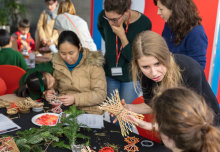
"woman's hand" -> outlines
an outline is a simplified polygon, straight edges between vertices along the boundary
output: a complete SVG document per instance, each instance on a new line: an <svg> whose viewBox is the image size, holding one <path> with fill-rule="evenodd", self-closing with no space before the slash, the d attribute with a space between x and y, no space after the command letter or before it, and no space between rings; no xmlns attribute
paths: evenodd
<svg viewBox="0 0 220 152"><path fill-rule="evenodd" d="M69 106L75 103L75 99L73 95L63 95L58 97L60 101L61 101L63 105L68 106Z"/></svg>
<svg viewBox="0 0 220 152"><path fill-rule="evenodd" d="M43 92L43 96L44 95L46 100L49 101L53 99L54 98L54 94L55 96L56 94L55 90L51 89L53 90L47 90Z"/></svg>
<svg viewBox="0 0 220 152"><path fill-rule="evenodd" d="M126 109L130 111L131 111L131 107L129 107L133 105L129 104L126 104L125 100L123 99L122 98L121 103L124 107ZM116 123L117 122L117 118L116 117L113 121L113 123ZM114 114L110 113L111 117L114 117Z"/></svg>
<svg viewBox="0 0 220 152"><path fill-rule="evenodd" d="M125 31L123 27L123 24L119 25L121 26L117 26L111 25L112 31L120 38L124 36L126 36Z"/></svg>
<svg viewBox="0 0 220 152"><path fill-rule="evenodd" d="M47 44L47 39L46 41L45 39L41 41L41 44L44 46L48 45Z"/></svg>
<svg viewBox="0 0 220 152"><path fill-rule="evenodd" d="M119 26L115 26L111 25L112 30L120 39L123 47L125 47L129 42L126 35L125 31L123 27L123 24L122 24L118 27Z"/></svg>
<svg viewBox="0 0 220 152"><path fill-rule="evenodd" d="M144 121L139 119L132 115L129 115L128 118L132 121L130 122L134 122L138 127L148 130L153 131L154 130L158 130L158 126L157 123L153 123Z"/></svg>

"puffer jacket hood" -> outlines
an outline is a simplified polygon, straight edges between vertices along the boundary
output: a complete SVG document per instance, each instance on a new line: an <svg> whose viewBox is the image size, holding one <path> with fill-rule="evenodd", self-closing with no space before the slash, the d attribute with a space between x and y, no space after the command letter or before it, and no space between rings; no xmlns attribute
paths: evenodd
<svg viewBox="0 0 220 152"><path fill-rule="evenodd" d="M85 64L89 64L100 67L101 66L103 66L105 60L104 57L101 52L97 51L93 51L95 52L89 52L88 55L85 60Z"/></svg>

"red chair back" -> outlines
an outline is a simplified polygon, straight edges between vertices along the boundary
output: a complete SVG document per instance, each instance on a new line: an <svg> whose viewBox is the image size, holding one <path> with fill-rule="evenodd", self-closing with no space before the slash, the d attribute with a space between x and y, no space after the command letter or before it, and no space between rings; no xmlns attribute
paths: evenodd
<svg viewBox="0 0 220 152"><path fill-rule="evenodd" d="M155 142L156 142L160 143L161 141L159 134L159 132L155 132L154 130L154 132L143 129L137 126L136 126L139 133L139 135L140 135L149 139ZM137 104L144 103L144 101L143 96L137 98L131 103L133 104ZM147 122L151 122L151 121L153 117L153 115L151 114L144 114L144 118L143 120Z"/></svg>
<svg viewBox="0 0 220 152"><path fill-rule="evenodd" d="M7 88L7 90L5 94L13 94L16 89L18 89L19 85L19 81L21 78L26 72L25 70L19 67L12 65L0 65L0 77L5 81Z"/></svg>

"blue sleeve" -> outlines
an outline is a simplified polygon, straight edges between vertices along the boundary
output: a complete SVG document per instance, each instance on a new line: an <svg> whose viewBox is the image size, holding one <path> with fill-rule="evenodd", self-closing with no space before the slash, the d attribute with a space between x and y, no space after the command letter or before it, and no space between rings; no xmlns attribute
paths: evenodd
<svg viewBox="0 0 220 152"><path fill-rule="evenodd" d="M202 26L196 26L198 27L193 27L195 28L191 30L193 31L190 31L186 38L186 45L187 55L191 57L197 61L203 68L204 69L205 69L206 61L207 45L208 47L208 40L204 30Z"/></svg>

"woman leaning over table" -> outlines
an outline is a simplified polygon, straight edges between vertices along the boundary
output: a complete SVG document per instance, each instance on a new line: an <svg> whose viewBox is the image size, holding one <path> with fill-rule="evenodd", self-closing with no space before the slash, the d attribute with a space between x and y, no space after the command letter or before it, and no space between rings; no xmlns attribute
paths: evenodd
<svg viewBox="0 0 220 152"><path fill-rule="evenodd" d="M178 54L171 54L164 39L158 34L154 32L150 31L144 31L137 36L134 41L132 48L133 52L132 69L132 75L134 82L135 87L137 87L137 80L140 80L141 84L145 103L134 105L135 104L126 105L124 106L135 112L145 114L151 113L152 111L151 101L154 96L159 94L165 89L180 86L184 86L193 90L200 95L204 97L207 104L214 111L215 115L215 125L219 125L219 116L220 118L218 102L207 81L204 72L202 68L196 61L189 57L184 55Z"/></svg>
<svg viewBox="0 0 220 152"><path fill-rule="evenodd" d="M55 88L59 93L59 98L63 105L68 106L75 105L80 109L88 113L102 114L102 110L98 109L98 105L104 101L106 97L106 80L104 71L102 66L104 62L104 58L101 53L97 51L95 52L90 52L89 50L82 47L79 39L75 33L71 31L63 31L60 35L58 41L58 46L59 52L54 56L53 61L53 66L54 70L53 75L56 81L54 89L48 90L45 93L46 100L50 101L55 93Z"/></svg>
<svg viewBox="0 0 220 152"><path fill-rule="evenodd" d="M169 50L173 53L183 54L191 57L194 59L205 69L206 63L206 55L207 51L208 41L206 34L202 25L201 24L201 17L200 17L195 4L194 4L193 0L154 0L154 4L158 6L158 10L157 14L161 16L164 20L166 22L164 28L162 35L165 39L169 48Z"/></svg>
<svg viewBox="0 0 220 152"><path fill-rule="evenodd" d="M114 91L112 90L118 89L121 98L126 99L126 103L131 103L134 99L138 97L133 88L131 80L131 76L129 68L132 56L132 52L131 45L135 36L139 33L146 30L151 30L151 21L143 14L137 11L130 9L131 5L131 0L104 0L104 10L99 14L98 21L98 28L105 42L105 59L106 61L104 67L106 73L107 79L107 83L108 97Z"/></svg>
<svg viewBox="0 0 220 152"><path fill-rule="evenodd" d="M153 112L155 115L156 120L158 124L158 128L160 133L161 138L166 147L170 148L174 152L219 152L220 148L220 133L219 128L213 126L213 122L214 116L213 111L207 105L204 99L193 91L192 90L180 87L176 87L178 88L173 88L165 90L162 94L153 99L154 104L153 107Z"/></svg>

